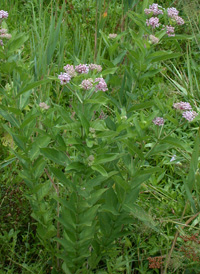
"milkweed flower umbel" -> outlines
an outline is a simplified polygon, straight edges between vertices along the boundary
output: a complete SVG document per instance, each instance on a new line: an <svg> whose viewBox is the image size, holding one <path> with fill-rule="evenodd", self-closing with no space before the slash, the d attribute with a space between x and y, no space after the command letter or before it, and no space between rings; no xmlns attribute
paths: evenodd
<svg viewBox="0 0 200 274"><path fill-rule="evenodd" d="M64 68L63 68L67 74L68 74L72 77L75 77L76 75L76 73L73 65L66 64L68 65L64 66Z"/></svg>
<svg viewBox="0 0 200 274"><path fill-rule="evenodd" d="M194 120L194 119L198 114L194 111L186 111L182 113L182 115L186 120L190 121Z"/></svg>
<svg viewBox="0 0 200 274"><path fill-rule="evenodd" d="M76 66L75 67L76 72L80 73L81 74L85 73L86 75L89 71L89 68L87 64L80 64Z"/></svg>
<svg viewBox="0 0 200 274"><path fill-rule="evenodd" d="M117 34L112 33L114 34L109 34L108 38L109 37L111 39L115 39L117 36Z"/></svg>
<svg viewBox="0 0 200 274"><path fill-rule="evenodd" d="M101 72L102 70L102 66L101 65L93 64L89 64L89 69L93 71L94 70L98 71L96 72Z"/></svg>
<svg viewBox="0 0 200 274"><path fill-rule="evenodd" d="M6 33L4 34L0 34L0 38L2 38L11 39L12 37L12 35L10 34Z"/></svg>
<svg viewBox="0 0 200 274"><path fill-rule="evenodd" d="M91 79L86 79L82 81L81 85L80 85L82 89L87 90L88 90L92 89L93 85L93 80Z"/></svg>
<svg viewBox="0 0 200 274"><path fill-rule="evenodd" d="M49 106L44 102L42 102L39 104L40 108L41 108L46 110L50 108L50 106Z"/></svg>
<svg viewBox="0 0 200 274"><path fill-rule="evenodd" d="M96 83L97 82L99 83L96 85L96 89L94 90L99 91L103 91L104 92L108 90L107 85L104 79L102 78L96 78L94 82Z"/></svg>
<svg viewBox="0 0 200 274"><path fill-rule="evenodd" d="M161 117L155 117L157 118L153 119L153 121L152 121L155 125L162 126L164 125L164 119Z"/></svg>
<svg viewBox="0 0 200 274"><path fill-rule="evenodd" d="M7 29L1 28L0 30L0 34L5 34L9 31Z"/></svg>
<svg viewBox="0 0 200 274"><path fill-rule="evenodd" d="M153 13L153 15L156 15L163 14L163 12L160 8L159 10L159 7L162 7L157 4L153 3L152 5L149 5L149 9L145 9L144 11L146 15L147 14Z"/></svg>
<svg viewBox="0 0 200 274"><path fill-rule="evenodd" d="M175 32L174 34L175 28L170 25L169 27L167 24L166 28L166 32L168 36L168 37L172 37L175 36Z"/></svg>
<svg viewBox="0 0 200 274"><path fill-rule="evenodd" d="M183 101L176 103L173 104L173 106L175 109L184 110L191 110L192 108L190 104L191 103L185 102L181 102Z"/></svg>
<svg viewBox="0 0 200 274"><path fill-rule="evenodd" d="M176 21L176 23L179 25L183 25L185 23L182 17L178 16L176 16L172 18Z"/></svg>
<svg viewBox="0 0 200 274"><path fill-rule="evenodd" d="M68 84L71 79L71 76L67 73L61 73L58 77L59 81L60 79L60 84L63 85L65 85L67 82Z"/></svg>
<svg viewBox="0 0 200 274"><path fill-rule="evenodd" d="M159 42L159 38L155 37L154 35L150 35L149 38L151 43L153 44L157 44Z"/></svg>
<svg viewBox="0 0 200 274"><path fill-rule="evenodd" d="M147 26L152 26L152 28L159 27L160 26L159 19L160 18L154 17L149 18L151 19L146 19L146 22Z"/></svg>
<svg viewBox="0 0 200 274"><path fill-rule="evenodd" d="M168 8L167 11L168 16L172 18L175 16L178 16L179 12L176 8L172 7L173 8Z"/></svg>
<svg viewBox="0 0 200 274"><path fill-rule="evenodd" d="M8 17L8 12L3 10L0 10L0 19L5 19L3 18L7 19Z"/></svg>

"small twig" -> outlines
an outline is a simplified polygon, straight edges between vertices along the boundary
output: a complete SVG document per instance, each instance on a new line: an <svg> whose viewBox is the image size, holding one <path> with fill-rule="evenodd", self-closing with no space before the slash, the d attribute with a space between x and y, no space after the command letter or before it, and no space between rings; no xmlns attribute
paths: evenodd
<svg viewBox="0 0 200 274"><path fill-rule="evenodd" d="M166 260L165 266L163 274L166 274L167 272L168 266L170 262L172 253L176 244L179 233L178 229L175 234L174 239L172 243L172 245L167 257ZM182 221L183 217L184 217L187 206L187 201L183 211L180 221Z"/></svg>
<svg viewBox="0 0 200 274"><path fill-rule="evenodd" d="M57 194L58 194L59 191L58 191L57 187L54 182L54 180L53 180L48 172L48 170L46 168L44 169L46 173L54 188Z"/></svg>
<svg viewBox="0 0 200 274"><path fill-rule="evenodd" d="M164 272L162 273L164 274L168 273L166 272L169 264L170 263L171 255L175 246L177 239L179 235L179 231L176 231L176 233L173 241L172 246L169 253L167 257L167 259ZM200 213L200 212L197 212L197 213L189 218L181 228L183 229L191 223ZM187 202L186 205L184 209L183 213L181 217L181 221L183 218L186 210Z"/></svg>

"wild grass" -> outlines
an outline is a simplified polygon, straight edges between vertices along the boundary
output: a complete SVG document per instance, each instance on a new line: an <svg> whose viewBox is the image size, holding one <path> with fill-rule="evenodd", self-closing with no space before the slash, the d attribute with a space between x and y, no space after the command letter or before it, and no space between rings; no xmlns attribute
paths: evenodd
<svg viewBox="0 0 200 274"><path fill-rule="evenodd" d="M0 147L1 159L0 168L1 182L0 269L0 273L131 273L199 273L199 162L199 101L200 97L199 84L199 23L198 2L189 3L185 0L182 4L175 1L157 1L166 8L176 6L187 23L183 27L177 27L178 34L174 37L165 37L162 30L155 34L161 39L158 45L152 45L147 41L151 31L146 27L144 10L151 3L147 1L104 1L63 1L43 0L25 1L3 0L0 9L9 11L9 18L3 24L13 36L1 51L0 105L1 137ZM80 65L94 63L101 65L103 69L101 73L92 72L89 77L94 78L103 77L108 85L108 91L104 93L88 93L80 89L80 84L85 76L80 74L67 86L61 87L57 78L66 64ZM181 112L174 109L173 104L182 101L189 102L198 115L190 124L181 117ZM164 126L156 126L153 122L157 116L164 118ZM46 111L39 107L40 102L45 102L50 108ZM118 33L117 38L112 40L107 37L111 33ZM153 269L150 262L157 265ZM196 12L194 17L191 8Z"/></svg>

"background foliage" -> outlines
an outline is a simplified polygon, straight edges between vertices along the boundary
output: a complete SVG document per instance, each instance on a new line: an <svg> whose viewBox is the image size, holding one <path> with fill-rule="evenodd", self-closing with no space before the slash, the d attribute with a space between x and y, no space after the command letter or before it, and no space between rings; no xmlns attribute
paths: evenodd
<svg viewBox="0 0 200 274"><path fill-rule="evenodd" d="M181 117L181 112L174 109L173 104L180 101L189 102L194 110L199 113L199 6L198 1L187 2L158 1L165 8L176 7L185 21L185 25L176 27L176 37L168 37L162 29L152 32L145 22L148 17L143 10L153 3L149 1L49 1L8 1L4 0L1 4L1 9L9 12L9 18L2 22L2 27L8 29L12 36L0 50L0 83L0 135L1 211L0 240L0 273L165 273L199 273L199 138L199 114L191 123ZM61 87L58 77L66 64L76 65L96 63L103 67L102 72L90 71L87 75L83 74L78 75L68 84ZM95 91L96 86L90 91L85 91L79 86L85 78L94 80L99 77L103 77L108 85L108 92ZM158 126L153 123L156 117L164 117L164 125ZM148 39L152 33L161 40L155 45ZM117 33L116 39L109 39L109 33ZM44 101L50 108L44 109L39 106Z"/></svg>

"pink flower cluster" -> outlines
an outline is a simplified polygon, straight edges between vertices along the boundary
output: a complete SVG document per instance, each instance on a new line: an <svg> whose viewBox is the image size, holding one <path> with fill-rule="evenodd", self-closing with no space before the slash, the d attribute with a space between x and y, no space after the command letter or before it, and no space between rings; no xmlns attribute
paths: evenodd
<svg viewBox="0 0 200 274"><path fill-rule="evenodd" d="M68 65L64 66L64 68L63 68L67 74L69 74L70 77L75 77L76 75L76 73L73 65L66 64Z"/></svg>
<svg viewBox="0 0 200 274"><path fill-rule="evenodd" d="M101 72L102 70L102 66L101 65L93 64L89 64L89 69L93 71L94 70L98 71L96 72Z"/></svg>
<svg viewBox="0 0 200 274"><path fill-rule="evenodd" d="M183 112L182 115L186 120L190 121L194 120L194 118L198 115L197 112L193 111L191 106L190 103L186 102L177 102L179 103L174 103L173 106L175 109L182 110L187 110Z"/></svg>
<svg viewBox="0 0 200 274"><path fill-rule="evenodd" d="M107 85L104 79L102 78L96 78L94 82L99 84L96 85L96 91L103 91L104 92L108 90Z"/></svg>
<svg viewBox="0 0 200 274"><path fill-rule="evenodd" d="M173 8L168 8L167 11L169 17L175 20L178 25L183 25L185 23L183 19L179 16L178 17L179 11L177 9L172 7Z"/></svg>
<svg viewBox="0 0 200 274"><path fill-rule="evenodd" d="M47 110L51 107L49 106L44 102L42 102L39 104L40 108Z"/></svg>
<svg viewBox="0 0 200 274"><path fill-rule="evenodd" d="M152 26L152 28L159 27L160 26L159 19L160 18L154 17L149 18L151 19L146 19L146 22L147 26Z"/></svg>
<svg viewBox="0 0 200 274"><path fill-rule="evenodd" d="M0 19L5 19L3 18L7 19L8 17L8 12L3 10L0 10Z"/></svg>
<svg viewBox="0 0 200 274"><path fill-rule="evenodd" d="M74 67L75 66L71 65L67 64L64 68L65 72L58 75L58 79L60 80L60 84L63 85L64 85L70 82L71 78L75 77L78 74L76 73L83 74L87 74L91 69L91 71L96 70L97 72L101 72L103 70L102 69L101 65L93 64L85 65L87 64L80 64ZM102 78L96 78L93 82L93 79L89 78L90 79L86 79L81 82L80 87L85 90L89 90L93 88L95 85L95 91L102 91L104 92L108 90L107 85L104 79Z"/></svg>
<svg viewBox="0 0 200 274"><path fill-rule="evenodd" d="M167 9L167 13L168 17L172 19L174 21L179 25L183 25L185 23L183 19L179 16L178 17L179 12L176 8L172 7ZM148 7L150 8L144 10L145 14L152 14L155 16L156 16L163 13L162 7L157 4L154 3ZM147 26L151 26L153 29L160 26L159 19L158 17L152 17L146 20L146 24ZM163 29L166 29L166 32L169 37L174 36L175 36L175 29L174 27L170 25L164 26L163 24ZM162 9L159 9L160 8Z"/></svg>
<svg viewBox="0 0 200 274"><path fill-rule="evenodd" d="M59 81L60 79L60 83L61 85L65 85L65 84L69 83L70 79L71 81L71 76L67 73L61 73L58 77Z"/></svg>
<svg viewBox="0 0 200 274"><path fill-rule="evenodd" d="M172 37L175 36L175 28L170 25L169 27L167 24L166 28L166 32L168 36L168 37Z"/></svg>
<svg viewBox="0 0 200 274"><path fill-rule="evenodd" d="M186 111L182 113L182 115L186 120L190 121L194 120L194 119L198 114L194 111Z"/></svg>
<svg viewBox="0 0 200 274"><path fill-rule="evenodd" d="M101 65L93 64L88 64L90 65L84 64L80 64L74 67L75 66L71 65L68 64L63 68L65 72L64 73L62 72L58 77L58 78L61 82L60 81L61 85L63 85L67 83L69 83L70 80L78 74L76 73L83 74L88 74L89 70L93 71L94 70L98 71L96 72L101 72L102 70L102 69ZM88 84L89 83L85 84L88 85ZM85 86L84 83L83 85ZM1 34L0 36L1 38Z"/></svg>
<svg viewBox="0 0 200 274"><path fill-rule="evenodd" d="M108 38L111 39L115 39L117 36L117 34L113 33L111 34L109 34Z"/></svg>
<svg viewBox="0 0 200 274"><path fill-rule="evenodd" d="M80 86L83 88L81 89L88 90L89 90L93 88L95 82L96 83L98 83L95 88L96 93L98 91L102 91L104 92L108 90L107 85L104 79L102 78L96 78L93 83L93 80L91 79L87 79L83 80Z"/></svg>
<svg viewBox="0 0 200 274"><path fill-rule="evenodd" d="M155 117L157 118L153 119L153 122L155 125L162 126L164 125L164 119L161 117Z"/></svg>
<svg viewBox="0 0 200 274"><path fill-rule="evenodd" d="M168 16L172 18L175 16L178 16L179 12L176 8L172 7L173 8L168 8L167 11Z"/></svg>
<svg viewBox="0 0 200 274"><path fill-rule="evenodd" d="M88 90L92 89L93 85L93 80L91 79L86 79L82 81L81 85L80 85L82 89L87 90Z"/></svg>
<svg viewBox="0 0 200 274"><path fill-rule="evenodd" d="M181 102L183 101L176 103L173 104L173 106L175 109L184 110L191 110L192 108L190 104L191 103L185 102Z"/></svg>
<svg viewBox="0 0 200 274"><path fill-rule="evenodd" d="M76 72L80 73L81 74L85 73L86 75L89 71L89 66L85 64L80 64L76 66L75 67Z"/></svg>
<svg viewBox="0 0 200 274"><path fill-rule="evenodd" d="M162 7L157 4L153 3L152 5L149 5L149 9L146 9L144 10L145 14L149 14L153 13L153 15L156 15L163 14L163 12L160 8L159 10L159 7Z"/></svg>

